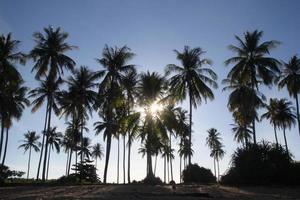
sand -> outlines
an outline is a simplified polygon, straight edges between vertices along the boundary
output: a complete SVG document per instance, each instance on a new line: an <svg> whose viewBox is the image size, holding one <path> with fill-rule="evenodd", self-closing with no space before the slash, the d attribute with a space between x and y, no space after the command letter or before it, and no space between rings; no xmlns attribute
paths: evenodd
<svg viewBox="0 0 300 200"><path fill-rule="evenodd" d="M39 200L46 199L62 199L66 200L73 199L87 199L94 200L98 199L105 200L115 200L117 199L126 200L145 199L150 200L154 199L161 200L178 200L182 199L191 200L201 199L206 200L206 199L213 200L211 199L221 200L225 199L242 200L246 199L269 200L282 199L286 200L293 199L300 199L300 187L246 187L242 188L219 186L205 186L201 185L195 186L177 186L175 193L170 186L154 186L132 185L91 185L89 186L49 186L45 187L39 186L29 186L7 187L0 188L0 199L26 199L31 200L35 199Z"/></svg>

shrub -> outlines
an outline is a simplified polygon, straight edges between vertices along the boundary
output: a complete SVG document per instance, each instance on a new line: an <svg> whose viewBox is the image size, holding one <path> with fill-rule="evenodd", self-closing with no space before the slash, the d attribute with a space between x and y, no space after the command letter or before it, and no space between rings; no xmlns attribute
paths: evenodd
<svg viewBox="0 0 300 200"><path fill-rule="evenodd" d="M25 174L25 172L20 171L10 170L8 166L2 165L0 163L0 184L4 184L5 180L10 179L12 179L19 178Z"/></svg>
<svg viewBox="0 0 300 200"><path fill-rule="evenodd" d="M203 167L200 167L196 164L190 164L192 165L188 165L183 171L182 176L184 183L201 183L205 184L210 183L215 183L216 181L216 179L210 169L207 169Z"/></svg>
<svg viewBox="0 0 300 200"><path fill-rule="evenodd" d="M75 164L73 169L76 173L75 174L71 174L69 179L72 180L77 181L78 178L80 182L83 181L92 183L99 182L100 182L100 178L98 176L96 172L96 168L95 167L92 163L92 161L86 159L86 160L80 163ZM69 181L67 178L66 181Z"/></svg>
<svg viewBox="0 0 300 200"><path fill-rule="evenodd" d="M263 142L256 145L254 144L249 145L247 148L238 148L235 152L232 157L231 163L231 167L225 176L222 177L221 182L224 184L233 184L237 185L244 184L295 184L300 182L300 179L294 179L297 175L297 170L299 170L299 165L295 164L282 146L268 143L263 141Z"/></svg>
<svg viewBox="0 0 300 200"><path fill-rule="evenodd" d="M162 185L163 183L159 177L152 176L148 176L140 182L144 183L142 184L153 185Z"/></svg>

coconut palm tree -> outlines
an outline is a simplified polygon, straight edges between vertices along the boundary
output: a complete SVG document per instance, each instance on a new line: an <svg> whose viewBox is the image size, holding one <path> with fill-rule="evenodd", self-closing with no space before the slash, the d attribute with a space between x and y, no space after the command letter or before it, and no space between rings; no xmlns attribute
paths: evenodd
<svg viewBox="0 0 300 200"><path fill-rule="evenodd" d="M250 128L251 128L250 126L243 124L245 123L241 120L238 120L236 124L232 124L232 131L234 134L234 140L238 142L238 143L242 143L244 147L247 147L252 138L252 132Z"/></svg>
<svg viewBox="0 0 300 200"><path fill-rule="evenodd" d="M210 156L215 158L216 162L217 162L217 166L218 172L216 177L219 182L220 179L220 174L219 163L220 159L222 159L224 157L225 153L224 148L223 150L224 146L220 143L217 143L215 147L211 152Z"/></svg>
<svg viewBox="0 0 300 200"><path fill-rule="evenodd" d="M38 81L41 77L45 77L47 82L49 82L49 84L54 86L58 80L60 80L61 75L63 75L64 69L73 71L75 64L74 60L66 55L65 53L70 50L74 49L75 47L70 45L65 41L68 37L68 34L66 32L62 32L60 28L55 29L51 26L47 27L49 28L44 28L44 34L39 32L34 33L33 36L35 40L36 45L31 51L29 55L34 60L35 64L32 69L32 72L37 71L35 76ZM46 117L48 121L46 128L47 132L51 131L50 130L51 122L51 114L53 107L54 99L50 97L47 101L48 107L46 107ZM45 181L48 146L48 138L46 138L45 150L43 166L42 180ZM39 174L39 167L38 169L37 179Z"/></svg>
<svg viewBox="0 0 300 200"><path fill-rule="evenodd" d="M84 158L82 159L88 159L89 161L90 156L92 156L90 149L91 149L91 141L88 137L84 137L82 141L83 143L82 145L81 143L80 149L78 153L80 155Z"/></svg>
<svg viewBox="0 0 300 200"><path fill-rule="evenodd" d="M23 64L25 64L25 56L22 52L18 51L18 48L20 44L20 41L12 39L11 33L7 34L7 36L3 35L0 36L0 78L1 76L0 83L0 105L0 114L1 124L0 147L0 159L2 155L3 144L4 140L5 119L6 120L3 116L4 111L1 105L7 105L3 102L4 100L4 96L7 95L4 91L8 89L10 86L16 82L21 82L22 78L19 72L18 72L16 64L18 63Z"/></svg>
<svg viewBox="0 0 300 200"><path fill-rule="evenodd" d="M256 30L252 32L246 32L243 39L237 36L235 36L238 42L238 46L232 45L228 46L230 50L237 54L235 57L230 58L225 61L225 65L233 64L233 67L228 74L227 78L231 80L236 80L240 83L249 84L252 90L258 90L259 82L269 86L273 83L275 77L278 75L279 71L278 65L280 64L278 60L269 56L271 50L278 46L279 42L273 40L269 41L261 42L261 39L263 35L262 31ZM253 118L252 121L253 135L254 143L256 143L255 118ZM255 97L253 92L252 104L255 105ZM251 109L256 109L256 107L252 105Z"/></svg>
<svg viewBox="0 0 300 200"><path fill-rule="evenodd" d="M97 93L93 90L97 87L96 80L99 78L97 73L90 71L86 66L81 66L78 70L74 70L73 75L66 81L68 85L68 92L63 92L62 96L66 98L60 101L63 112L67 116L70 114L81 120L81 124L85 124L86 120L92 115L97 98ZM83 130L84 132L83 126L81 126L81 145L83 145ZM81 161L82 163L84 154L81 154Z"/></svg>
<svg viewBox="0 0 300 200"><path fill-rule="evenodd" d="M101 115L105 114L105 120L108 126L110 124L114 126L113 118L116 118L113 110L118 104L118 98L120 97L122 77L124 76L124 74L130 71L135 71L134 65L126 64L132 59L134 55L128 47L124 46L120 48L117 47L113 48L106 45L103 50L102 54L102 58L96 60L105 68L97 73L104 78L99 85L99 90L98 94L101 101L98 101L98 105L99 109L103 112ZM109 133L107 131L107 137L108 135L106 154L104 173L104 178L103 180L105 184L106 182L108 165L110 153L111 140L111 136L117 134L115 133L109 132L113 130L118 130L113 127L108 129ZM105 108L105 111L102 109Z"/></svg>
<svg viewBox="0 0 300 200"><path fill-rule="evenodd" d="M208 135L206 139L206 144L209 148L211 151L211 152L210 156L214 158L214 171L215 177L217 177L216 168L216 157L215 153L218 146L220 146L221 142L220 133L214 128L212 128L207 131L208 133Z"/></svg>
<svg viewBox="0 0 300 200"><path fill-rule="evenodd" d="M31 104L32 108L31 112L33 113L40 109L41 107L44 103L46 100L46 109L44 127L43 133L46 133L51 123L51 118L52 112L53 110L56 115L59 115L60 111L59 107L58 106L58 102L60 98L60 84L61 86L63 80L59 79L53 82L53 80L48 77L46 80L41 80L39 81L40 85L36 88L30 91L29 94L29 98L33 98L34 99ZM43 134L41 150L38 164L37 175L36 179L40 178L39 177L40 170L43 154L44 152L44 161L43 174L43 178L45 178L44 169L46 165L45 163L45 159L47 159L48 149L48 145L46 141L48 141L47 134ZM44 146L45 148L45 153L44 150Z"/></svg>
<svg viewBox="0 0 300 200"><path fill-rule="evenodd" d="M283 62L283 69L279 78L280 82L279 80L278 86L280 89L284 87L286 87L289 93L289 95L295 98L297 111L297 115L298 129L300 135L300 122L299 109L298 94L300 91L300 60L297 56L293 56L289 61L288 63Z"/></svg>
<svg viewBox="0 0 300 200"><path fill-rule="evenodd" d="M207 102L207 99L214 100L214 95L210 87L217 88L217 84L216 82L217 76L211 68L205 68L206 65L210 66L212 62L208 59L202 57L205 52L200 48L191 48L185 45L183 52L181 52L174 50L177 56L177 58L181 63L182 66L178 66L174 64L170 64L166 66L166 75L174 73L169 82L170 88L171 96L177 100L183 101L187 95L189 96L190 114L190 128L189 135L190 149L192 138L191 139L192 132L192 107L196 108L203 100ZM189 164L191 164L191 158L189 155Z"/></svg>
<svg viewBox="0 0 300 200"><path fill-rule="evenodd" d="M99 158L101 160L104 154L103 153L103 148L101 144L100 143L96 143L92 148L91 156L95 159L95 165L97 169L97 159Z"/></svg>
<svg viewBox="0 0 300 200"><path fill-rule="evenodd" d="M46 133L48 137L49 151L48 155L47 166L46 179L48 179L49 169L50 163L51 149L53 152L54 148L58 154L60 151L60 147L63 136L61 132L57 132L57 127L50 128L50 131L47 133Z"/></svg>
<svg viewBox="0 0 300 200"><path fill-rule="evenodd" d="M286 136L286 129L288 128L290 129L296 122L296 116L294 113L295 108L293 107L291 102L286 100L287 99L280 99L279 101L278 99L277 112L279 113L277 113L278 127L282 129L283 131L284 138L286 150L287 153L289 154L288 146Z"/></svg>
<svg viewBox="0 0 300 200"><path fill-rule="evenodd" d="M11 127L13 118L14 119L18 120L21 118L23 111L30 103L26 96L28 88L23 86L23 81L21 80L16 80L13 82L8 83L4 86L6 87L1 87L0 98L0 112L1 124L2 128L1 132L4 132L4 129L6 129L6 134L4 150L2 160L2 165L6 164L5 163L6 156L8 143L9 132L9 128ZM4 138L1 139L4 140Z"/></svg>
<svg viewBox="0 0 300 200"><path fill-rule="evenodd" d="M268 119L273 126L274 127L274 131L276 144L277 148L278 146L278 141L277 132L276 130L280 122L277 120L278 114L278 103L279 105L278 99L276 99L270 98L269 103L270 104L266 105L267 112L262 115L261 118L262 119Z"/></svg>
<svg viewBox="0 0 300 200"><path fill-rule="evenodd" d="M32 148L35 152L37 152L41 149L38 148L41 146L41 143L38 141L40 137L38 134L37 136L35 131L28 131L28 132L24 134L24 140L22 140L23 144L22 144L17 148L23 148L24 150L24 154L28 149L29 151L28 165L27 174L27 179L29 178L30 166L31 156L31 152Z"/></svg>

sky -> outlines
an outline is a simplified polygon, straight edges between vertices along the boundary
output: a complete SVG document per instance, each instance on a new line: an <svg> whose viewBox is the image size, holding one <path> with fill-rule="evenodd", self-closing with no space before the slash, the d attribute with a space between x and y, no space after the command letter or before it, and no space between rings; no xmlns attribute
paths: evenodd
<svg viewBox="0 0 300 200"><path fill-rule="evenodd" d="M174 49L181 51L185 45L203 48L206 52L205 56L213 60L213 69L218 75L219 88L214 90L215 100L201 103L193 112L193 141L194 155L191 161L213 170L213 160L209 156L209 150L205 143L208 129L214 127L221 133L225 147L226 155L220 163L220 169L222 174L229 168L231 155L238 146L231 131L232 117L227 108L228 92L223 92L221 82L226 76L230 68L224 66L224 61L234 55L227 47L231 44L237 44L234 35L242 36L245 31L252 31L256 29L264 31L263 40L277 40L282 43L278 48L271 52L272 56L280 60L286 61L292 56L299 53L300 19L300 2L295 0L253 0L249 1L241 0L211 0L207 1L197 0L154 0L150 1L142 0L111 0L107 1L93 0L84 1L74 0L54 0L50 1L36 0L25 1L9 0L0 0L0 34L6 34L12 32L13 38L21 41L20 51L28 53L34 46L32 34L50 25L61 28L69 34L68 43L80 47L67 53L76 61L77 67L84 65L95 71L102 69L95 59L100 57L104 45L115 46L127 45L136 55L130 63L136 64L139 72L152 71L163 73L166 65L171 63L179 64L175 56ZM21 119L13 123L9 136L7 163L12 169L27 171L28 152L24 154L23 149L18 149L24 133L30 130L41 132L45 114L45 106L34 114L30 112L30 108L26 108ZM146 160L137 152L141 141L136 141L133 146L131 179L140 180L146 176ZM66 154L53 152L51 158L49 174L49 178L57 178L65 174ZM300 137L295 127L286 133L290 150L296 160L300 160ZM257 134L258 140L274 141L273 129L266 120L257 124ZM27 86L34 89L38 84L31 70L33 65L32 61L28 61L25 66L18 66ZM113 140L108 176L108 182L116 182L117 160L117 141ZM93 144L99 142L105 147L102 135L94 136L93 123L100 120L95 112L88 123L89 131L86 135L92 139ZM278 91L277 87L269 88L261 87L261 91L269 98L274 97L286 98L292 101L285 90ZM35 177L38 160L38 154L33 152L30 177ZM52 126L57 126L63 133L65 126L64 118L53 117ZM179 158L177 154L173 164L175 181L179 182ZM159 157L157 167L157 175L163 178L163 160ZM98 173L103 181L104 159L98 163ZM283 133L279 131L279 142L283 143ZM178 140L173 139L173 143L177 152ZM120 167L120 180L123 180L122 171ZM187 101L181 105L187 109Z"/></svg>

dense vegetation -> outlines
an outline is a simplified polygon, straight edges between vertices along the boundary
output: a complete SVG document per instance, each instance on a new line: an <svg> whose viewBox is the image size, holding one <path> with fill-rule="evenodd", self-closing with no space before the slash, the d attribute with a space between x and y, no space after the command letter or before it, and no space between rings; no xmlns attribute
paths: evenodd
<svg viewBox="0 0 300 200"><path fill-rule="evenodd" d="M207 144L211 151L210 155L214 161L214 177L211 172L192 164L191 158L196 147L192 148L192 111L203 102L214 99L213 89L217 88L217 75L213 70L211 60L204 57L205 51L199 47L193 48L185 46L182 51L175 50L175 55L180 65L170 64L165 67L165 74L161 75L156 72L145 72L137 73L136 66L130 63L135 54L127 46L119 47L110 47L106 45L97 61L101 67L96 71L92 71L86 66L76 66L76 62L66 53L77 48L67 43L68 35L59 28L47 27L41 32L33 33L35 45L29 53L18 52L19 41L13 39L11 34L0 36L0 118L1 122L0 155L2 166L5 165L10 128L15 119L20 119L25 108L30 105L33 113L45 107L44 122L40 136L34 130L24 134L24 140L20 146L28 155L27 179L29 175L32 150L39 153L39 159L36 178L46 182L51 166L51 151L61 152L61 148L67 154L65 176L61 181L67 181L73 178L95 182L99 180L95 171L97 167L97 160L103 157L104 151L100 142L91 147L91 140L84 134L89 131L86 124L95 112L101 119L94 124L95 135L101 134L106 143L105 154L105 162L103 182L107 182L112 139L118 140L117 184L120 180L120 155L122 160L123 183L131 183L131 144L138 139L142 142L139 151L146 158L147 165L146 169L147 175L143 182L154 184L160 183L160 179L155 176L158 155L164 159L164 173L163 182L167 183L173 180L173 160L175 156L173 140L177 139L179 143L180 175L185 182L196 181L211 182L220 179L219 163L225 153L220 134L214 127L208 130ZM230 179L229 177L249 172L251 166L238 161L249 151L253 159L265 160L260 144L257 146L257 134L255 126L259 121L259 109L267 110L260 119L268 119L273 126L276 144L271 151L276 153L275 159L283 159L284 163L292 163L289 153L286 131L297 123L300 131L298 96L300 89L300 59L294 56L285 64L270 56L270 51L280 44L276 40L262 41L263 31L246 32L242 38L235 36L238 44L228 46L235 55L224 62L232 67L228 75L223 81L225 91L229 91L228 108L234 119L233 129L234 139L244 147L233 156L234 166L224 178L223 182L235 180L242 184L245 177L240 179ZM271 99L269 104L258 88L262 85L270 86L277 85L279 89L286 88L296 103L296 109L288 99ZM34 62L32 70L39 85L36 89L26 87L21 74L17 71L17 64L23 64L30 59ZM52 121L54 115L65 118L67 128L64 133L58 132ZM278 130L283 130L285 142L283 150L277 139ZM270 161L260 173L267 173L274 160L268 157ZM189 111L184 110L179 104L187 99L189 104ZM95 160L95 168L90 162L91 158ZM123 149L122 156L120 150L120 140ZM74 174L69 171L74 164ZM126 170L126 149L127 151L127 173ZM282 169L278 166L276 174Z"/></svg>

